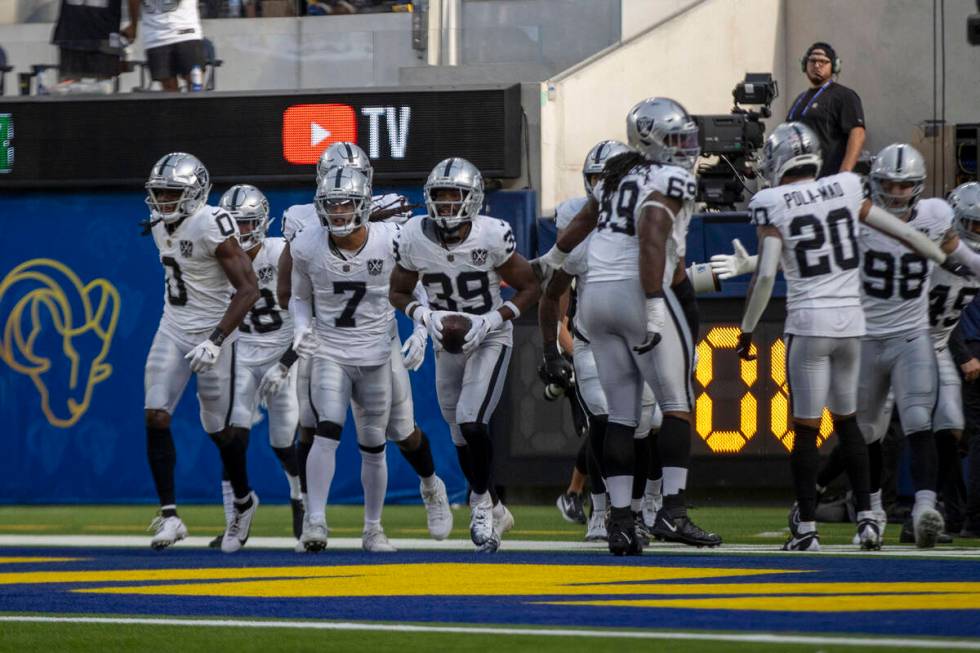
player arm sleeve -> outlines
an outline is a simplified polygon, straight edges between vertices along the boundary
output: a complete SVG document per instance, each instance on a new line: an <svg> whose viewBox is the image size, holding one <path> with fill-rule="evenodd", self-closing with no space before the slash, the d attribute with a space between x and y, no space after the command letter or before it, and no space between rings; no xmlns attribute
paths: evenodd
<svg viewBox="0 0 980 653"><path fill-rule="evenodd" d="M412 292L412 296L415 301L419 304L424 307L429 307L428 297L423 285L419 282L418 282Z"/></svg>
<svg viewBox="0 0 980 653"><path fill-rule="evenodd" d="M949 255L949 259L968 268L974 276L980 276L980 255L962 242L961 240L957 245L953 252Z"/></svg>
<svg viewBox="0 0 980 653"><path fill-rule="evenodd" d="M782 243L780 239L772 236L766 236L760 244L759 262L752 290L748 300L741 325L742 333L752 333L756 327L770 299L778 269Z"/></svg>
<svg viewBox="0 0 980 653"><path fill-rule="evenodd" d="M939 264L944 263L947 258L938 245L931 240L928 236L879 207L872 205L863 220L867 225L905 243L920 254ZM978 258L976 269L980 270L980 258ZM964 261L957 261L969 267L971 266Z"/></svg>
<svg viewBox="0 0 980 653"><path fill-rule="evenodd" d="M313 318L312 311L312 285L309 277L305 270L305 265L294 256L292 275L292 292L288 308L294 322L294 333L299 334L311 327Z"/></svg>

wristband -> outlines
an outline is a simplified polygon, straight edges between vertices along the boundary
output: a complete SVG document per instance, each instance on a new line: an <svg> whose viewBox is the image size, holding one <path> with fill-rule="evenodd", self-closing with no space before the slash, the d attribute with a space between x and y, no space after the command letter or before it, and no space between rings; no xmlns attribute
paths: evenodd
<svg viewBox="0 0 980 653"><path fill-rule="evenodd" d="M657 291L645 294L646 299L660 298L664 298L664 294L662 290L661 291Z"/></svg>
<svg viewBox="0 0 980 653"><path fill-rule="evenodd" d="M413 312L421 305L419 301L413 300L405 307L404 311L406 315L410 318L414 320Z"/></svg>
<svg viewBox="0 0 980 653"><path fill-rule="evenodd" d="M216 327L210 335L208 339L216 345L220 347L223 343L226 338L225 334L221 330L220 328Z"/></svg>
<svg viewBox="0 0 980 653"><path fill-rule="evenodd" d="M520 317L521 313L519 309L514 303L510 301L505 301L501 308L505 307L510 309L514 315L510 320L515 320Z"/></svg>
<svg viewBox="0 0 980 653"><path fill-rule="evenodd" d="M281 357L279 361L282 364L288 369L297 361L299 357L297 353L290 347Z"/></svg>

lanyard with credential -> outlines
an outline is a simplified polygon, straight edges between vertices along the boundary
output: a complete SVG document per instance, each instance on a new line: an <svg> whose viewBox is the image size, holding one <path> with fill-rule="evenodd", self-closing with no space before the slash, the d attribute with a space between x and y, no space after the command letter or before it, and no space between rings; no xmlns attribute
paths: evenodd
<svg viewBox="0 0 980 653"><path fill-rule="evenodd" d="M832 80L828 80L811 98L804 108L802 114L798 117L800 118L804 117L813 103L822 93L826 89L833 83ZM794 120L794 115L799 104L803 96L801 95L795 102L789 113L790 120Z"/></svg>

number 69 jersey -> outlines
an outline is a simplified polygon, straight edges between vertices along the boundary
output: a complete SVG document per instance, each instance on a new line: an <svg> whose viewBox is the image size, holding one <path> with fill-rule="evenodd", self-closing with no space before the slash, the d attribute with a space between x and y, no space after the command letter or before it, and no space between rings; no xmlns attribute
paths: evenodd
<svg viewBox="0 0 980 653"><path fill-rule="evenodd" d="M164 312L161 323L185 332L209 332L217 326L227 308L234 290L215 255L215 249L226 240L237 236L238 230L234 220L223 210L205 205L194 214L181 221L171 232L162 220L153 226L152 233L165 274Z"/></svg>
<svg viewBox="0 0 980 653"><path fill-rule="evenodd" d="M473 218L470 232L464 241L448 245L443 244L433 221L427 217L410 219L402 228L396 247L396 259L403 269L417 272L432 310L451 311L482 315L498 309L503 303L500 293L501 280L496 270L514 254L516 245L511 228L504 220L479 215ZM495 342L510 346L512 342L512 323L508 321L486 337L485 342Z"/></svg>
<svg viewBox="0 0 980 653"><path fill-rule="evenodd" d="M589 248L588 282L610 281L639 278L639 242L636 224L642 204L656 192L681 201L684 207L674 216L672 229L666 244L665 282L669 283L680 258L685 255L687 233L690 222L697 185L694 175L682 168L650 162L635 166L623 177L614 193L605 194L601 180L596 186L594 194L599 203L599 216L595 233Z"/></svg>
<svg viewBox="0 0 980 653"><path fill-rule="evenodd" d="M863 227L858 238L864 261L861 270L864 309L867 322L867 333L871 336L882 336L928 329L929 280L934 264L902 244L869 227ZM951 228L953 214L950 206L942 199L924 199L916 203L909 224L925 234L933 241L939 243Z"/></svg>
<svg viewBox="0 0 980 653"><path fill-rule="evenodd" d="M389 278L394 265L394 242L400 229L397 225L385 223L369 223L367 240L358 252L352 253L339 250L331 242L326 228L307 228L297 233L290 246L293 259L293 293L302 296L306 279L312 286L312 295L315 308L315 329L321 344L320 355L340 363L361 366L373 366L388 362L391 356L391 337L394 319L394 310L389 301Z"/></svg>
<svg viewBox="0 0 980 653"><path fill-rule="evenodd" d="M260 297L239 326L240 335L239 344L251 346L247 348L243 347L239 349L244 353L247 349L257 352L264 352L266 358L277 358L290 346L293 335L292 320L288 311L279 305L276 292L278 273L278 262L285 245L285 239L278 237L268 237L263 240L261 248L252 263L259 286Z"/></svg>

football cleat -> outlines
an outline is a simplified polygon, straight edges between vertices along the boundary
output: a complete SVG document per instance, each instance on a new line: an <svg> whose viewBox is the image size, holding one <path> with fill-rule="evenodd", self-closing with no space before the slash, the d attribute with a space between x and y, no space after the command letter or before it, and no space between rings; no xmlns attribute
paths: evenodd
<svg viewBox="0 0 980 653"><path fill-rule="evenodd" d="M420 491L425 507L427 515L427 527L431 537L436 540L445 540L450 534L453 527L453 515L449 504L447 492L443 481L436 476L435 487L427 491L423 483L420 487Z"/></svg>
<svg viewBox="0 0 980 653"><path fill-rule="evenodd" d="M707 546L712 547L722 544L722 538L716 534L705 531L696 525L687 515L673 516L667 508L662 508L657 514L651 534L658 539L665 541L682 543L687 545L701 547Z"/></svg>
<svg viewBox="0 0 980 653"><path fill-rule="evenodd" d="M606 510L597 510L593 509L592 513L589 519L587 532L585 538L586 541L594 542L599 541L608 541L606 524L607 514Z"/></svg>
<svg viewBox="0 0 980 653"><path fill-rule="evenodd" d="M608 542L609 551L616 556L637 556L642 554L642 544L636 533L634 517L629 508L611 508L609 522L607 526Z"/></svg>
<svg viewBox="0 0 980 653"><path fill-rule="evenodd" d="M856 537L862 550L870 551L873 550L880 550L882 545L882 538L877 519L863 519L858 522Z"/></svg>
<svg viewBox="0 0 980 653"><path fill-rule="evenodd" d="M884 542L884 533L888 522L887 515L883 510L879 511L871 511L873 520L877 524L880 544ZM858 530L852 538L852 543L855 545L859 545L864 548L861 538L860 527L860 520L858 520L859 524ZM908 541L910 542L914 541L914 537Z"/></svg>
<svg viewBox="0 0 980 653"><path fill-rule="evenodd" d="M494 531L489 539L483 544L476 547L476 553L494 553L499 549L501 542L500 538L496 531Z"/></svg>
<svg viewBox="0 0 980 653"><path fill-rule="evenodd" d="M783 544L782 551L795 551L820 552L819 536L815 530L810 532L792 536Z"/></svg>
<svg viewBox="0 0 980 653"><path fill-rule="evenodd" d="M652 528L658 511L662 508L663 498L661 494L645 494L643 498L642 507L643 519L648 531Z"/></svg>
<svg viewBox="0 0 980 653"><path fill-rule="evenodd" d="M793 537L797 537L799 533L799 527L801 520L798 503L794 502L789 512L787 520L789 529Z"/></svg>
<svg viewBox="0 0 980 653"><path fill-rule="evenodd" d="M934 508L923 508L913 515L913 529L915 544L917 548L931 548L936 545L945 526L943 518L939 512Z"/></svg>
<svg viewBox="0 0 980 653"><path fill-rule="evenodd" d="M375 553L390 553L398 551L389 541L379 523L365 528L362 534L362 547L364 551Z"/></svg>
<svg viewBox="0 0 980 653"><path fill-rule="evenodd" d="M512 514L502 501L493 507L493 528L499 539L502 538L503 534L511 530L515 522L514 518Z"/></svg>
<svg viewBox="0 0 980 653"><path fill-rule="evenodd" d="M227 529L222 540L221 550L226 553L232 553L236 552L242 548L248 540L253 519L259 503L259 498L253 490L250 494L252 503L247 509L239 511L237 506L231 523Z"/></svg>
<svg viewBox="0 0 980 653"><path fill-rule="evenodd" d="M583 508L583 504L582 495L569 492L558 497L556 501L556 505L564 520L571 523L585 524L587 520Z"/></svg>
<svg viewBox="0 0 980 653"><path fill-rule="evenodd" d="M487 496L482 502L473 505L471 509L471 516L470 533L472 542L478 547L484 544L493 536L494 532L493 507L491 499Z"/></svg>
<svg viewBox="0 0 980 653"><path fill-rule="evenodd" d="M325 549L327 545L327 526L325 516L321 516L318 518L307 518L304 524L304 528L300 541L306 552L319 552Z"/></svg>
<svg viewBox="0 0 980 653"><path fill-rule="evenodd" d="M634 529L638 539L643 546L649 546L651 539L650 533L645 523L642 511L633 512Z"/></svg>
<svg viewBox="0 0 980 653"><path fill-rule="evenodd" d="M209 543L208 546L210 548L220 548L224 536L223 532L214 537Z"/></svg>
<svg viewBox="0 0 980 653"><path fill-rule="evenodd" d="M159 515L152 520L147 530L152 530L154 533L150 543L151 548L157 550L161 550L187 537L188 531L186 527L180 518L176 516L165 517Z"/></svg>
<svg viewBox="0 0 980 653"><path fill-rule="evenodd" d="M295 539L299 539L302 534L304 522L304 507L301 499L290 499L290 504L292 516L292 531Z"/></svg>
<svg viewBox="0 0 980 653"><path fill-rule="evenodd" d="M915 536L912 517L908 517L903 524L899 537L900 544L911 544L915 543ZM953 536L944 531L937 535L936 544L951 544L953 541Z"/></svg>

